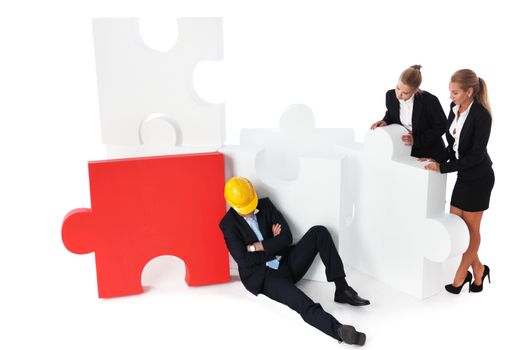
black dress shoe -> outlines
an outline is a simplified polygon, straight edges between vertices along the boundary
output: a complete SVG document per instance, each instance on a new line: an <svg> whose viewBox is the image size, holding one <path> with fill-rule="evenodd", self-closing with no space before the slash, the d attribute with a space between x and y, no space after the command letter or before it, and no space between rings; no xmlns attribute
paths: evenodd
<svg viewBox="0 0 525 350"><path fill-rule="evenodd" d="M342 325L337 331L338 334L342 342L349 344L355 344L360 346L364 345L366 341L366 337L365 333L363 333L356 331L354 327L349 325Z"/></svg>
<svg viewBox="0 0 525 350"><path fill-rule="evenodd" d="M369 301L358 296L357 292L350 287L349 286L344 289L339 291L336 290L335 296L334 297L334 301L340 303L347 303L354 306L360 306L369 305L370 303Z"/></svg>

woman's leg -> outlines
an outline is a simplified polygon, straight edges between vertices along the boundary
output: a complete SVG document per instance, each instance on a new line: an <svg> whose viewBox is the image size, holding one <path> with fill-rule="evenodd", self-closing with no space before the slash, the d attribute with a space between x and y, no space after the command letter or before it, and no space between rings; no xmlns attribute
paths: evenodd
<svg viewBox="0 0 525 350"><path fill-rule="evenodd" d="M458 286L462 284L467 274L468 269L472 264L474 272L474 277L478 276L477 280L481 283L481 277L483 273L483 266L480 261L477 253L479 249L481 237L480 236L480 227L481 219L483 215L483 211L477 212L467 212L455 207L451 206L451 213L460 216L466 224L469 231L469 236L470 236L468 248L463 254L462 258L454 279L453 285Z"/></svg>
<svg viewBox="0 0 525 350"><path fill-rule="evenodd" d="M470 265L472 269L474 276L474 284L480 285L482 281L482 277L484 270L484 265L480 261L478 254L481 239L480 228L482 218L484 211L478 212L464 212L464 218L466 223L469 228L470 236L471 234L470 240L469 249L466 250L470 253L467 259L471 260ZM472 250L469 252L469 251L472 245Z"/></svg>

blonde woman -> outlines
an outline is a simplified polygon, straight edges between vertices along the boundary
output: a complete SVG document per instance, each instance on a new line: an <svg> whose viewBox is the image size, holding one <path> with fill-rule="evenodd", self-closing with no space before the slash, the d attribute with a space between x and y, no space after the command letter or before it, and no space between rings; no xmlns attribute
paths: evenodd
<svg viewBox="0 0 525 350"><path fill-rule="evenodd" d="M487 151L487 146L490 135L492 120L486 85L485 81L477 76L471 69L462 69L453 74L449 85L451 104L446 135L448 143L448 160L444 162L433 161L424 168L443 173L458 172L457 179L452 195L450 211L463 219L468 227L470 238L469 245L463 256L452 284L445 286L447 291L454 294L459 294L464 284L469 283L469 292L479 292L483 290L483 283L486 276L490 282L490 270L488 266L481 263L478 254L480 243L480 226L483 214L489 207L491 193L495 180L492 163ZM468 268L472 267L473 277Z"/></svg>
<svg viewBox="0 0 525 350"><path fill-rule="evenodd" d="M395 88L386 92L386 104L387 110L383 119L372 124L371 129L392 124L398 124L403 126L407 129L408 133L402 136L402 140L406 146L411 146L411 156L419 158L431 158L439 161L443 161L447 159L445 145L442 137L445 132L446 126L446 117L442 107L437 97L428 92L419 89L422 81L421 69L421 65L413 65L402 72Z"/></svg>

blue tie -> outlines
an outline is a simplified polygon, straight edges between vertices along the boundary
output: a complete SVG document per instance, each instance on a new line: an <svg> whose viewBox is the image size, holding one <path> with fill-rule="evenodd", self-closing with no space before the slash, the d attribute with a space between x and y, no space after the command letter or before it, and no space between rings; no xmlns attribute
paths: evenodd
<svg viewBox="0 0 525 350"><path fill-rule="evenodd" d="M263 242L264 238L259 228L256 218L254 214L251 215L247 217L246 218L247 222L254 232L259 240L259 241ZM267 266L275 270L277 270L279 266L279 262L276 258L272 260L266 262L266 266Z"/></svg>

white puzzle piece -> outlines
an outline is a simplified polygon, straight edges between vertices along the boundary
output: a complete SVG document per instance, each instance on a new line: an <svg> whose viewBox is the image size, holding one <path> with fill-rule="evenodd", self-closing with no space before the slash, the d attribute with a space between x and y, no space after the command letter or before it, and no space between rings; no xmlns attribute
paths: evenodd
<svg viewBox="0 0 525 350"><path fill-rule="evenodd" d="M252 180L260 198L268 196L285 217L291 229L295 243L313 225L323 225L329 230L337 248L339 240L339 234L349 222L348 218L351 214L352 205L342 205L344 191L342 178L345 153L337 151L332 145L336 142L350 146L353 142L354 136L352 129L316 129L313 115L309 108L303 105L291 105L280 119L280 129L250 129L241 131L241 145L224 147L218 151L225 154L226 179L232 176L243 176ZM325 269L318 256L304 278L326 282Z"/></svg>
<svg viewBox="0 0 525 350"><path fill-rule="evenodd" d="M337 239L338 226L342 220L341 206L339 200L341 196L340 181L329 182L321 189L319 185L323 181L320 172L334 178L340 177L342 164L343 156L303 157L298 158L299 177L289 180L280 179L265 168L267 163L264 149L246 146L227 146L218 150L225 155L227 176L242 176L248 178L253 182L259 197L269 197L286 219L292 232L295 244L311 226L323 224L331 233L337 247L338 237ZM324 267L317 257L312 267L305 278L321 281L326 281ZM236 266L231 259L231 266ZM318 204L323 202L322 209Z"/></svg>
<svg viewBox="0 0 525 350"><path fill-rule="evenodd" d="M108 156L113 157L120 157L183 153L216 150L224 143L224 106L220 104L209 104L202 100L195 91L193 83L193 74L196 67L201 61L210 60L216 61L222 59L222 18L184 18L178 19L179 34L176 43L170 50L163 52L152 49L142 39L137 18L102 18L93 20L93 26L102 132L102 142L108 146Z"/></svg>
<svg viewBox="0 0 525 350"><path fill-rule="evenodd" d="M444 263L451 259L456 259L465 251L468 244L468 229L460 217L445 212L446 175L425 170L423 163L410 156L410 149L401 142L401 135L406 134L406 130L398 125L391 125L368 132L360 165L359 187L357 195L355 215L348 241L341 249L349 249L348 258L352 266L396 288L419 298L426 298L443 290L443 280L452 281L454 271L443 271Z"/></svg>

